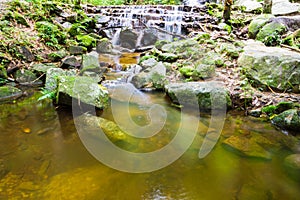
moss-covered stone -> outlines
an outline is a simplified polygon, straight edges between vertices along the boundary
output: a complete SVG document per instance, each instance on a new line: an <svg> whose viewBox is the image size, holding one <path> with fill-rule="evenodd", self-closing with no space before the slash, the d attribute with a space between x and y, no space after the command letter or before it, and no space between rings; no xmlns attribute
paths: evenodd
<svg viewBox="0 0 300 200"><path fill-rule="evenodd" d="M252 86L258 87L267 86L278 90L299 92L300 80L300 54L295 52L280 48L276 47L266 47L261 42L248 42L247 46L244 47L244 52L240 56L238 60L238 65L242 67L243 71L250 80L256 84Z"/></svg>
<svg viewBox="0 0 300 200"><path fill-rule="evenodd" d="M300 111L297 109L289 109L272 118L272 120L271 120L273 124L283 129L290 130L299 131L300 129Z"/></svg>
<svg viewBox="0 0 300 200"><path fill-rule="evenodd" d="M108 40L110 39L104 38L100 40L99 40L96 47L96 51L100 54L101 53L112 53L113 47L111 41Z"/></svg>
<svg viewBox="0 0 300 200"><path fill-rule="evenodd" d="M176 54L170 53L162 53L158 55L158 57L159 61L168 62L174 62L179 58Z"/></svg>
<svg viewBox="0 0 300 200"><path fill-rule="evenodd" d="M186 83L171 83L165 86L165 90L173 103L178 104L185 106L192 107L198 107L203 110L209 110L214 109L218 110L223 109L230 108L232 104L228 91L216 83L212 82L188 82Z"/></svg>
<svg viewBox="0 0 300 200"><path fill-rule="evenodd" d="M250 24L248 30L249 38L253 38L252 39L256 38L257 33L258 33L263 26L268 22L270 18L274 17L273 15L267 14L262 14L264 15L260 15L253 19Z"/></svg>
<svg viewBox="0 0 300 200"><path fill-rule="evenodd" d="M22 85L35 85L42 84L42 83L32 71L28 70L18 70L15 74L15 78L18 83Z"/></svg>
<svg viewBox="0 0 300 200"><path fill-rule="evenodd" d="M244 136L237 136L233 135L235 136L231 136L223 141L223 145L226 149L231 150L242 156L256 158L270 160L272 155L261 146L259 145L259 141L256 139L252 137L250 138L248 138ZM265 137L264 140L267 140Z"/></svg>
<svg viewBox="0 0 300 200"><path fill-rule="evenodd" d="M55 52L51 52L53 53L48 54L48 58L53 62L55 62L59 61L68 55L67 54L67 53L65 49L61 49L61 50Z"/></svg>
<svg viewBox="0 0 300 200"><path fill-rule="evenodd" d="M107 89L97 83L94 78L92 78L84 76L59 76L58 79L58 84L57 95L58 103L61 104L72 105L72 99L77 99L77 101L80 101L86 104L94 106L100 109L107 107L109 98Z"/></svg>
<svg viewBox="0 0 300 200"><path fill-rule="evenodd" d="M9 86L1 86L0 89L0 102L6 101L10 101L18 98L21 96L22 96L22 91L19 89L15 87Z"/></svg>
<svg viewBox="0 0 300 200"><path fill-rule="evenodd" d="M258 33L256 37L256 39L260 41L263 41L266 40L264 39L273 35L276 36L273 34L281 35L286 32L286 26L278 22L272 22L270 23L265 25Z"/></svg>
<svg viewBox="0 0 300 200"><path fill-rule="evenodd" d="M8 12L5 16L5 19L10 20L14 20L18 23L23 25L27 27L29 27L29 25L26 19L21 13L15 11L13 12L12 11Z"/></svg>

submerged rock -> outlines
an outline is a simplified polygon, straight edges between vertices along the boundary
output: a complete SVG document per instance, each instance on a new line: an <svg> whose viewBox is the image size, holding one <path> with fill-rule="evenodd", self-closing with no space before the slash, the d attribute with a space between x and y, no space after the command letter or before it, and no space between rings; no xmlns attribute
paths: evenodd
<svg viewBox="0 0 300 200"><path fill-rule="evenodd" d="M229 96L229 92L217 83L213 82L188 82L186 83L172 83L165 86L165 90L173 103L178 104L185 106L199 106L200 109L208 110L215 109L225 109L230 108L232 104L231 100Z"/></svg>
<svg viewBox="0 0 300 200"><path fill-rule="evenodd" d="M289 109L291 110L287 110L272 118L272 120L271 120L274 125L279 126L279 127L284 129L289 130L299 131L300 129L300 111L297 109Z"/></svg>
<svg viewBox="0 0 300 200"><path fill-rule="evenodd" d="M72 105L72 100L73 98L86 104L94 106L101 109L105 108L108 104L108 92L105 87L101 86L96 82L98 81L93 78L88 77L84 76L59 76L58 79L58 92L57 90L58 103L61 104Z"/></svg>
<svg viewBox="0 0 300 200"><path fill-rule="evenodd" d="M269 143L271 142L267 139L261 136L260 138L254 137L248 138L244 136L237 136L233 135L235 136L231 136L223 141L223 143L222 143L226 149L233 150L240 155L248 157L258 158L263 159L270 160L271 158L271 154L263 148L260 144L263 143Z"/></svg>
<svg viewBox="0 0 300 200"><path fill-rule="evenodd" d="M265 87L267 86L279 90L284 91L289 91L300 92L300 54L295 52L277 47L265 47L262 43L250 41L244 48L244 52L240 56L238 60L238 65L242 67L246 75L247 76L254 81L255 85L261 87Z"/></svg>
<svg viewBox="0 0 300 200"><path fill-rule="evenodd" d="M300 175L300 154L294 154L287 156L284 160L284 164L287 174L291 176L291 178L296 179L294 180L299 181Z"/></svg>
<svg viewBox="0 0 300 200"><path fill-rule="evenodd" d="M19 89L15 87L9 86L1 86L0 89L0 102L13 100L18 98L22 96L22 91Z"/></svg>

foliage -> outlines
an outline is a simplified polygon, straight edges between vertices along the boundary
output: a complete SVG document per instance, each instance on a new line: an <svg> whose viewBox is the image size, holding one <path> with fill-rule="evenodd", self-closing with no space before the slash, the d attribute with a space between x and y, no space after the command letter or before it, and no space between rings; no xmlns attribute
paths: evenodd
<svg viewBox="0 0 300 200"><path fill-rule="evenodd" d="M60 47L60 44L65 44L67 36L66 33L59 30L58 26L55 25L51 23L43 21L39 22L38 21L35 25L40 37L44 40L45 44L49 46L49 47L53 47L57 49L61 48Z"/></svg>

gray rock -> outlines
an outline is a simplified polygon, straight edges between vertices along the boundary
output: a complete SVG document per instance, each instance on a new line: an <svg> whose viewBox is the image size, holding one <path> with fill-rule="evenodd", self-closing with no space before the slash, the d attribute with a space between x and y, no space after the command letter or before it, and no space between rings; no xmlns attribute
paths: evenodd
<svg viewBox="0 0 300 200"><path fill-rule="evenodd" d="M94 106L101 109L107 107L109 98L107 89L97 83L94 78L92 78L84 76L59 76L58 79L58 94L57 92L58 99L58 103L61 104L72 105L72 99L76 99L76 101L80 101L86 104Z"/></svg>
<svg viewBox="0 0 300 200"><path fill-rule="evenodd" d="M299 131L300 129L300 111L296 109L291 109L283 112L272 118L272 123L284 129L289 130Z"/></svg>
<svg viewBox="0 0 300 200"><path fill-rule="evenodd" d="M112 53L113 51L113 47L111 41L106 38L104 38L99 41L98 42L96 48L97 53Z"/></svg>
<svg viewBox="0 0 300 200"><path fill-rule="evenodd" d="M54 68L58 68L57 67L55 64L51 63L46 63L42 64L44 63L38 63L40 64L36 64L32 66L33 71L37 72L38 73L46 73L48 69Z"/></svg>
<svg viewBox="0 0 300 200"><path fill-rule="evenodd" d="M300 81L300 54L295 52L277 47L265 47L261 42L248 41L247 45L244 48L244 52L240 56L238 60L238 65L242 67L246 75L260 86L268 86L274 88L278 90L294 90L295 92L299 91Z"/></svg>
<svg viewBox="0 0 300 200"><path fill-rule="evenodd" d="M131 82L137 89L148 87L153 87L157 89L163 89L163 88L165 84L166 69L165 65L161 62L158 62L154 67L150 68L148 68L140 73L133 76L131 80Z"/></svg>
<svg viewBox="0 0 300 200"><path fill-rule="evenodd" d="M158 39L157 35L157 31L152 29L147 29L143 31L143 36L141 38L141 46L150 46L155 44Z"/></svg>
<svg viewBox="0 0 300 200"><path fill-rule="evenodd" d="M150 58L148 59L147 59L140 63L140 66L144 69L146 69L150 67L150 68L155 66L156 64L157 66L158 60L157 62L155 58Z"/></svg>
<svg viewBox="0 0 300 200"><path fill-rule="evenodd" d="M31 52L26 46L21 46L19 49L20 53L24 56L27 61L31 62L35 60L35 57Z"/></svg>
<svg viewBox="0 0 300 200"><path fill-rule="evenodd" d="M61 68L65 69L80 68L81 64L82 60L81 62L81 57L72 56L68 56L64 58L61 63Z"/></svg>
<svg viewBox="0 0 300 200"><path fill-rule="evenodd" d="M70 29L72 26L73 25L69 22L65 22L62 24L60 25L65 29Z"/></svg>
<svg viewBox="0 0 300 200"><path fill-rule="evenodd" d="M70 46L69 49L69 53L72 55L81 55L87 52L87 51L86 47L80 46Z"/></svg>
<svg viewBox="0 0 300 200"><path fill-rule="evenodd" d="M61 50L48 54L48 58L53 62L55 62L59 61L68 55L67 54L67 53L65 49L61 49Z"/></svg>
<svg viewBox="0 0 300 200"><path fill-rule="evenodd" d="M102 75L106 70L106 68L100 66L99 58L99 54L96 52L94 51L87 54L83 55L82 66L80 70L80 74L82 74L87 71L94 72L100 75Z"/></svg>
<svg viewBox="0 0 300 200"><path fill-rule="evenodd" d="M232 104L229 96L229 92L225 89L219 84L215 82L188 82L186 83L172 83L165 86L166 93L170 98L173 103L178 104L185 106L198 107L198 105L200 109L206 110L217 109L215 110L222 109L230 108Z"/></svg>
<svg viewBox="0 0 300 200"><path fill-rule="evenodd" d="M109 22L111 20L109 16L99 16L97 19L97 23L101 24L105 24Z"/></svg>
<svg viewBox="0 0 300 200"><path fill-rule="evenodd" d="M299 29L300 29L300 16L298 15L296 16L284 16L274 17L269 20L269 22L275 22L283 24L287 29L289 31L293 32Z"/></svg>
<svg viewBox="0 0 300 200"><path fill-rule="evenodd" d="M6 101L10 101L18 98L22 96L22 91L20 89L10 86L1 86L0 89L0 102Z"/></svg>
<svg viewBox="0 0 300 200"><path fill-rule="evenodd" d="M136 48L137 40L138 36L137 33L132 30L128 29L124 29L126 30L122 30L120 33L119 40L120 38L120 46L128 49L134 49Z"/></svg>
<svg viewBox="0 0 300 200"><path fill-rule="evenodd" d="M245 6L246 8L245 12L246 11L247 12L251 12L262 8L262 4L261 3L256 1L257 0L239 0L235 2L235 5L240 6Z"/></svg>
<svg viewBox="0 0 300 200"><path fill-rule="evenodd" d="M274 15L285 15L290 14L297 13L299 12L300 4L296 3L290 3L289 0L273 0L272 13Z"/></svg>

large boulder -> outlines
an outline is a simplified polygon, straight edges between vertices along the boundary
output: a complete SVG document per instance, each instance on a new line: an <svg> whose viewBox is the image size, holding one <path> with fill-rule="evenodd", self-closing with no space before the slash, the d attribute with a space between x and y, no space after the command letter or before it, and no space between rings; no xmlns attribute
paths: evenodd
<svg viewBox="0 0 300 200"><path fill-rule="evenodd" d="M136 47L138 36L138 34L132 30L130 29L124 29L126 30L122 30L120 33L119 40L120 38L120 46L128 49L135 49Z"/></svg>
<svg viewBox="0 0 300 200"><path fill-rule="evenodd" d="M253 137L249 138L241 135L233 135L223 141L223 145L226 149L231 150L242 156L270 160L271 158L271 154L263 148L260 144L263 143L270 143L267 139L261 136L259 137L261 138Z"/></svg>
<svg viewBox="0 0 300 200"><path fill-rule="evenodd" d="M58 99L58 103L61 104L72 105L72 99L75 99L89 105L91 105L101 109L105 108L108 104L109 96L108 97L108 92L106 88L98 84L97 82L98 81L93 78L88 77L84 76L59 76L58 79L57 95Z"/></svg>
<svg viewBox="0 0 300 200"><path fill-rule="evenodd" d="M231 101L228 91L215 82L188 82L186 83L171 83L165 86L165 90L173 103L178 104L185 106L198 107L203 110L220 109L231 107L232 102Z"/></svg>
<svg viewBox="0 0 300 200"><path fill-rule="evenodd" d="M240 56L238 60L238 65L243 68L243 70L248 77L261 87L266 86L279 90L284 91L290 91L299 92L300 82L300 54L295 52L277 47L265 47L262 43L258 42L249 41L244 48L244 52Z"/></svg>
<svg viewBox="0 0 300 200"><path fill-rule="evenodd" d="M76 71L74 70L64 70L60 68L51 68L47 70L46 74L45 89L48 91L55 91L57 88L57 83L58 77L63 76L76 76Z"/></svg>
<svg viewBox="0 0 300 200"><path fill-rule="evenodd" d="M273 0L272 13L272 14L277 15L285 15L297 13L299 12L300 4L298 3L292 3L288 0Z"/></svg>
<svg viewBox="0 0 300 200"><path fill-rule="evenodd" d="M0 102L13 100L18 98L22 96L22 91L19 89L15 87L9 86L1 86L0 89Z"/></svg>
<svg viewBox="0 0 300 200"><path fill-rule="evenodd" d="M157 30L151 29L147 29L142 32L142 34L143 34L141 38L141 43L140 41L141 46L147 46L154 45L155 43L158 39L157 34Z"/></svg>
<svg viewBox="0 0 300 200"><path fill-rule="evenodd" d="M289 130L299 131L300 129L300 111L297 109L289 109L272 118L272 123L284 129Z"/></svg>

